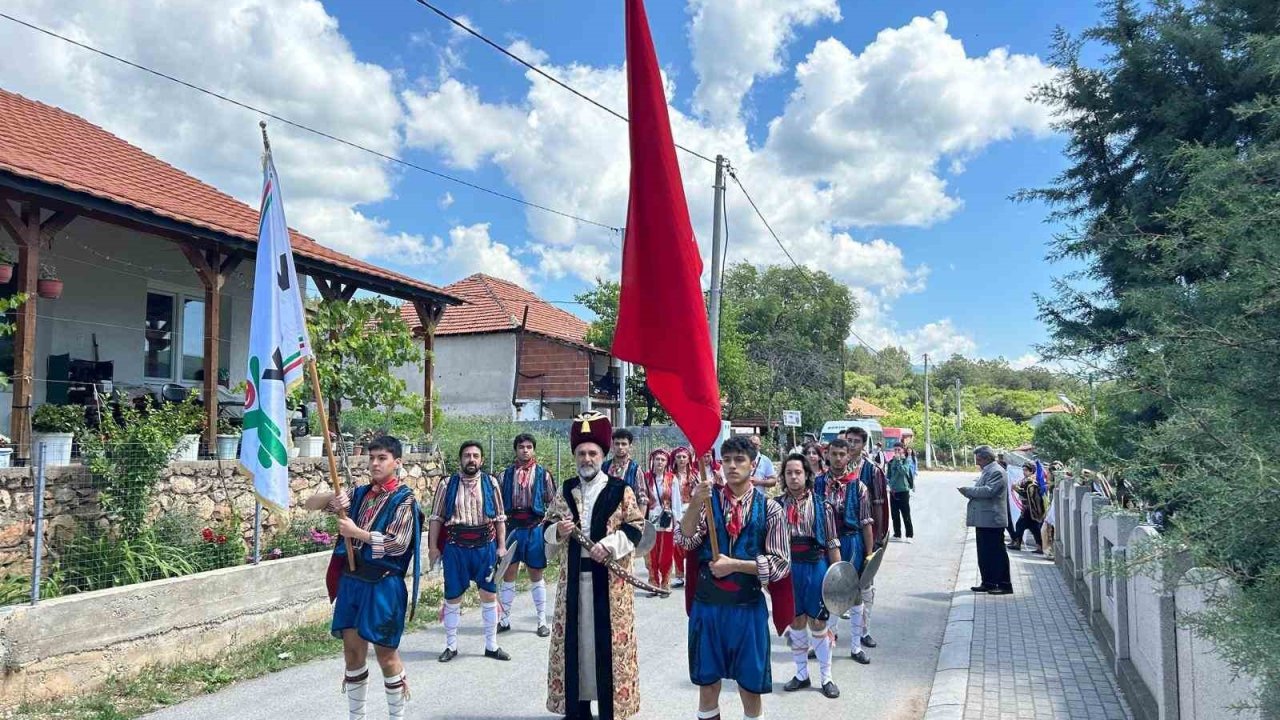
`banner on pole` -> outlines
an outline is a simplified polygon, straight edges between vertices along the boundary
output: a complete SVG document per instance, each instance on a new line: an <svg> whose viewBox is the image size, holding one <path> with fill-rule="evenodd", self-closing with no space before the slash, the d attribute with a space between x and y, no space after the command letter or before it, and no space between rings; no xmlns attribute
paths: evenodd
<svg viewBox="0 0 1280 720"><path fill-rule="evenodd" d="M801 411L795 410L784 410L782 413L783 425L786 427L799 427L802 425L801 418Z"/></svg>
<svg viewBox="0 0 1280 720"><path fill-rule="evenodd" d="M287 508L290 501L287 441L289 421L286 399L289 392L304 380L305 363L312 357L301 294L291 249L279 181L268 145L264 157L264 175L249 338L244 421L240 463L253 478L256 495L263 504L277 510Z"/></svg>

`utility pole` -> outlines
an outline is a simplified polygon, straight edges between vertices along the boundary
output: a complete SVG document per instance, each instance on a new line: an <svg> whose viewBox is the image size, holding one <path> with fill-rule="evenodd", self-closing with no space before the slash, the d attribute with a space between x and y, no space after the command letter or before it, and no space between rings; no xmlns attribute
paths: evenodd
<svg viewBox="0 0 1280 720"><path fill-rule="evenodd" d="M718 369L719 331L721 300L721 269L723 262L723 221L726 184L725 179L725 169L728 163L722 155L717 155L714 189L712 252L712 267L710 283L709 320L710 336L714 360Z"/></svg>
<svg viewBox="0 0 1280 720"><path fill-rule="evenodd" d="M958 377L955 382L956 404L956 414L955 427L958 434L962 428L961 385L961 381Z"/></svg>
<svg viewBox="0 0 1280 720"><path fill-rule="evenodd" d="M1092 421L1096 426L1097 419L1096 394L1094 377L1091 373L1089 376L1090 397Z"/></svg>
<svg viewBox="0 0 1280 720"><path fill-rule="evenodd" d="M924 402L924 422L925 444L925 461L926 469L931 469L933 465L933 460L931 434L931 396L929 374L929 358L926 353L924 356L924 379L925 383Z"/></svg>

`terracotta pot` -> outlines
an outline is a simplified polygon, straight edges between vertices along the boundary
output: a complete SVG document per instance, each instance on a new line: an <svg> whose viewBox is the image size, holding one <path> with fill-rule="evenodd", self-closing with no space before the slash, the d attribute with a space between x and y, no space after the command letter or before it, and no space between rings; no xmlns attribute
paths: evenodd
<svg viewBox="0 0 1280 720"><path fill-rule="evenodd" d="M62 293L63 289L63 282L59 279L40 279L37 283L37 295L42 298L49 299L58 299Z"/></svg>
<svg viewBox="0 0 1280 720"><path fill-rule="evenodd" d="M12 279L14 267L12 264L4 264L0 266L0 284L8 283Z"/></svg>

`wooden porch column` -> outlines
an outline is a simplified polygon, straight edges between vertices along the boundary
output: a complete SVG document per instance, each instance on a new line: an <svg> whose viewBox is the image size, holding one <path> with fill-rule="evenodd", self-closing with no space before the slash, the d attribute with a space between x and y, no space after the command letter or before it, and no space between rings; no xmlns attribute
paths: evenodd
<svg viewBox="0 0 1280 720"><path fill-rule="evenodd" d="M58 211L42 222L40 207L29 201L22 203L21 218L13 211L8 200L0 197L0 224L18 247L18 276L17 293L27 295L27 301L20 306L15 329L14 370L12 378L13 400L10 423L10 437L15 447L16 458L21 462L31 457L30 438L30 420L33 402L36 328L36 291L39 269L39 244L41 239L49 239L68 225L76 217L73 213Z"/></svg>
<svg viewBox="0 0 1280 720"><path fill-rule="evenodd" d="M424 410L423 426L424 434L429 438L434 431L433 415L434 408L433 397L434 340L437 327L444 310L444 304L431 301L414 301L413 305L421 323L421 332L424 339Z"/></svg>
<svg viewBox="0 0 1280 720"><path fill-rule="evenodd" d="M206 412L205 447L208 454L215 455L218 418L217 386L220 348L221 305L222 289L226 279L242 261L242 256L225 254L218 249L202 250L189 243L180 243L179 247L192 265L204 286L204 332L203 391Z"/></svg>

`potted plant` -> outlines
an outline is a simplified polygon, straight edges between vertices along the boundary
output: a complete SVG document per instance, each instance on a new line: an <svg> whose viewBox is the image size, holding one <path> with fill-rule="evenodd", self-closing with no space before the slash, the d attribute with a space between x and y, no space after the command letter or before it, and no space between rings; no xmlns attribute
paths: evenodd
<svg viewBox="0 0 1280 720"><path fill-rule="evenodd" d="M170 462L191 462L199 460L200 434L204 427L204 410L200 405L189 402L184 402L179 404L175 421L176 425L175 429L182 435L170 455Z"/></svg>
<svg viewBox="0 0 1280 720"><path fill-rule="evenodd" d="M12 254L7 247L0 247L0 284L8 283L12 278L14 267L14 259Z"/></svg>
<svg viewBox="0 0 1280 720"><path fill-rule="evenodd" d="M44 458L46 466L71 465L71 452L75 431L83 425L84 413L82 406L45 404L38 407L32 415L32 460L38 459L39 446L44 445Z"/></svg>
<svg viewBox="0 0 1280 720"><path fill-rule="evenodd" d="M320 457L324 455L324 439L319 428L318 415L312 414L309 418L309 430L310 434L297 438L296 444L299 449L299 457Z"/></svg>
<svg viewBox="0 0 1280 720"><path fill-rule="evenodd" d="M218 420L217 449L217 459L221 461L234 461L238 459L241 430L232 424L229 419L223 418Z"/></svg>
<svg viewBox="0 0 1280 720"><path fill-rule="evenodd" d="M13 451L10 438L0 433L0 468L7 468L12 466L11 459Z"/></svg>
<svg viewBox="0 0 1280 720"><path fill-rule="evenodd" d="M37 293L39 297L47 299L58 299L62 293L63 287L63 282L58 277L56 269L53 265L47 264L40 264L37 286Z"/></svg>

